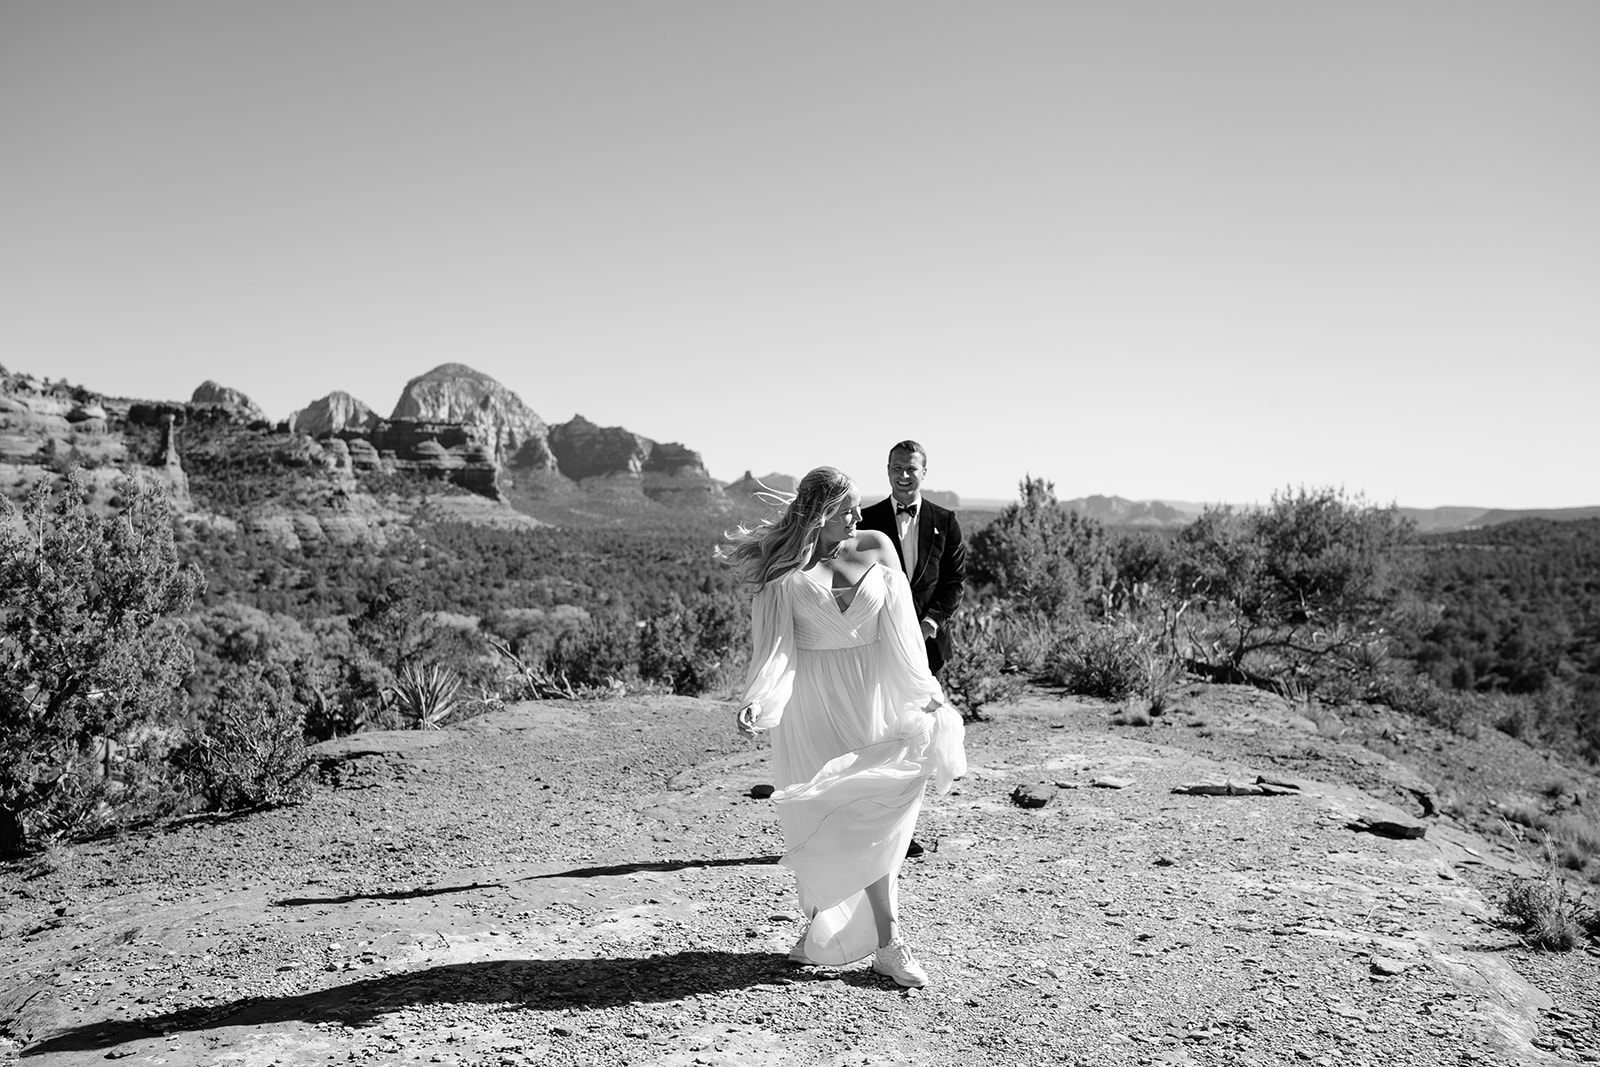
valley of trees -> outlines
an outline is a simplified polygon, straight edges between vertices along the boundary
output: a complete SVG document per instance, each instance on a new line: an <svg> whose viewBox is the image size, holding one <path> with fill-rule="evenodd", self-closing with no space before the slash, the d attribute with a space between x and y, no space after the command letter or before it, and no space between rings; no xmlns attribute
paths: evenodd
<svg viewBox="0 0 1600 1067"><path fill-rule="evenodd" d="M114 824L128 810L151 816L185 807L240 808L292 799L304 785L306 742L364 728L441 725L515 699L601 695L644 688L721 698L734 692L747 663L748 606L713 551L735 516L624 517L557 529L509 530L446 522L390 527L386 546L354 550L316 541L292 552L246 526L177 523L149 494L124 484L117 509L92 505L78 480L66 477L0 519L0 660L20 683L0 694L0 852L14 854L52 838ZM1243 682L1330 704L1380 702L1455 728L1474 718L1575 759L1600 762L1600 521L1523 521L1464 534L1419 536L1392 508L1375 508L1328 489L1285 490L1260 512L1213 509L1173 533L1107 527L1061 508L1048 481L1023 480L1016 504L967 524L970 584L945 685L973 719L1029 682L1125 701L1137 714L1157 714L1186 675ZM229 462L214 475L190 468L194 497L244 516L262 493L275 500L296 491L280 470L252 483L250 463ZM157 663L166 697L130 682L128 663ZM98 634L95 652L71 634Z"/></svg>

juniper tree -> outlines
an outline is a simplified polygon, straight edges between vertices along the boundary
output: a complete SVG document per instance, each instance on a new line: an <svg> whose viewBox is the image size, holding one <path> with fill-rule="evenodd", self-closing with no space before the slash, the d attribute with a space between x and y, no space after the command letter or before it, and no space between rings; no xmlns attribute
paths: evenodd
<svg viewBox="0 0 1600 1067"><path fill-rule="evenodd" d="M30 825L91 776L92 754L100 738L117 738L134 725L168 715L191 659L174 616L188 608L201 582L197 570L178 561L173 541L171 510L164 493L136 477L120 478L110 512L92 510L84 480L73 470L58 493L48 475L35 482L20 508L0 498L0 857L15 857L28 849Z"/></svg>
<svg viewBox="0 0 1600 1067"><path fill-rule="evenodd" d="M1178 550L1181 582L1220 622L1215 650L1229 667L1239 671L1252 653L1264 653L1302 666L1347 653L1381 639L1408 585L1408 550L1414 542L1414 527L1393 507L1374 507L1331 488L1276 492L1267 508L1240 511L1225 507L1209 508L1180 535Z"/></svg>

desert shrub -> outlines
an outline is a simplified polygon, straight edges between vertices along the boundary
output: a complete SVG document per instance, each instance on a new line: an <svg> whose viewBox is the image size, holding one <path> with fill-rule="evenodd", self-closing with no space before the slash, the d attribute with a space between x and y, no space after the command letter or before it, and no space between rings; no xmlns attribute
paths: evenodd
<svg viewBox="0 0 1600 1067"><path fill-rule="evenodd" d="M1581 870L1589 862L1600 857L1600 820L1588 815L1567 814L1558 820L1555 835L1569 852L1581 858L1581 862L1569 865Z"/></svg>
<svg viewBox="0 0 1600 1067"><path fill-rule="evenodd" d="M304 729L305 709L293 699L291 680L282 668L253 664L232 669L218 681L212 702L184 744L173 754L172 761L185 785L211 811L231 811L276 806L301 800L308 788L308 767Z"/></svg>
<svg viewBox="0 0 1600 1067"><path fill-rule="evenodd" d="M408 663L436 661L441 657L440 645L460 639L459 629L438 625L419 596L413 583L396 578L388 581L381 589L365 591L360 598L361 609L348 621L351 634L370 656L396 677Z"/></svg>
<svg viewBox="0 0 1600 1067"><path fill-rule="evenodd" d="M663 607L648 614L639 632L638 674L644 681L666 683L675 694L697 696L730 682L741 670L748 641L748 616L743 601L731 593L712 595L703 593L692 596L687 603L674 595Z"/></svg>
<svg viewBox="0 0 1600 1067"><path fill-rule="evenodd" d="M1459 702L1452 703L1445 694L1426 677L1410 672L1397 670L1386 673L1374 681L1367 698L1373 702L1385 704L1394 710L1423 719L1456 732L1466 710Z"/></svg>
<svg viewBox="0 0 1600 1067"><path fill-rule="evenodd" d="M72 471L58 495L44 477L34 484L20 509L0 498L0 691L0 857L19 856L28 846L31 822L50 823L57 833L100 787L85 784L106 777L95 769L95 753L125 742L136 725L172 716L180 700L178 685L191 661L174 617L187 609L201 583L196 570L179 564L174 547L170 506L162 492L131 476L117 481L120 504L107 515L90 510L80 472ZM95 796L92 811L106 796Z"/></svg>
<svg viewBox="0 0 1600 1067"><path fill-rule="evenodd" d="M1059 506L1052 483L1028 477L1019 484L1020 502L1009 505L972 536L967 559L968 581L993 595L1025 607L1053 615L1079 615L1104 605L1117 578L1110 541L1101 523Z"/></svg>
<svg viewBox="0 0 1600 1067"><path fill-rule="evenodd" d="M528 663L505 644L490 638L490 644L508 665L496 688L500 701L568 699L577 699L577 694L571 682L564 674L552 673L542 666Z"/></svg>
<svg viewBox="0 0 1600 1067"><path fill-rule="evenodd" d="M1519 879L1510 885L1502 902L1502 916L1507 925L1518 932L1530 946L1551 951L1568 951L1577 946L1585 934L1585 927L1594 921L1570 891L1565 880L1552 872L1543 878Z"/></svg>
<svg viewBox="0 0 1600 1067"><path fill-rule="evenodd" d="M1072 692L1119 702L1135 696L1148 699L1148 709L1158 713L1164 709L1171 692L1182 678L1181 666L1155 631L1126 619L1120 618L1098 623L1086 623L1060 643L1052 653L1046 667L1046 677Z"/></svg>
<svg viewBox="0 0 1600 1067"><path fill-rule="evenodd" d="M184 683L192 707L204 709L213 703L215 681L231 670L253 664L281 668L290 680L295 701L308 709L308 731L320 738L353 731L323 727L338 721L342 713L332 704L338 697L338 680L341 673L340 655L349 656L351 646L347 627L331 627L322 621L309 627L290 616L263 610L236 600L207 606L186 618L189 644L194 655L194 668ZM313 708L317 722L313 730Z"/></svg>
<svg viewBox="0 0 1600 1067"><path fill-rule="evenodd" d="M1122 530L1114 532L1111 547L1115 578L1108 592L1108 609L1132 615L1146 612L1173 596L1177 585L1177 555L1173 537L1165 533L1147 530Z"/></svg>
<svg viewBox="0 0 1600 1067"><path fill-rule="evenodd" d="M1413 527L1394 507L1375 508L1330 489L1275 493L1268 508L1240 512L1228 507L1209 508L1180 534L1177 545L1177 580L1200 604L1205 625L1194 645L1208 662L1244 672L1247 657L1265 655L1289 668L1308 666L1324 671L1340 656L1349 657L1353 650L1380 640L1407 580Z"/></svg>
<svg viewBox="0 0 1600 1067"><path fill-rule="evenodd" d="M546 673L567 678L576 686L591 688L609 688L619 684L625 685L637 678L639 656L640 628L631 617L620 612L607 612L596 615L583 624L559 635L541 667Z"/></svg>
<svg viewBox="0 0 1600 1067"><path fill-rule="evenodd" d="M1027 678L1035 677L1043 671L1051 651L1066 633L1076 625L1076 621L1057 618L1045 612L1007 601L992 601L989 605L974 612L971 621L983 631L979 639L999 652L1005 672ZM952 637L957 643L965 643L959 632ZM964 612L952 621L959 622Z"/></svg>
<svg viewBox="0 0 1600 1067"><path fill-rule="evenodd" d="M1002 605L992 604L985 609L959 612L949 620L953 653L940 672L940 680L947 696L966 718L977 721L984 719L981 710L985 705L1015 698L1025 687L1026 678L1011 662L1017 628L1011 625L1012 617Z"/></svg>

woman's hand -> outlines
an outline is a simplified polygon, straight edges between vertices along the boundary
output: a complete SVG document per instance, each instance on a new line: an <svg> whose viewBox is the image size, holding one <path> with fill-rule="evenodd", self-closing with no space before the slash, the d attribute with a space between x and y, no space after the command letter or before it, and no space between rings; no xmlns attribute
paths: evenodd
<svg viewBox="0 0 1600 1067"><path fill-rule="evenodd" d="M754 724L754 718L757 706L753 703L740 708L736 715L736 727L740 734L749 737L754 737L758 732Z"/></svg>
<svg viewBox="0 0 1600 1067"><path fill-rule="evenodd" d="M944 702L936 698L930 698L929 702L921 709L928 714L935 714L940 707L944 706Z"/></svg>

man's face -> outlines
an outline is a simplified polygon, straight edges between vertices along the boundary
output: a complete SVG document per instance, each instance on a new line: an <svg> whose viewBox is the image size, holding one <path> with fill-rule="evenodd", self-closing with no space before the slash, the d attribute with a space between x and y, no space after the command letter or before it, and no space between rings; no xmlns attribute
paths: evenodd
<svg viewBox="0 0 1600 1067"><path fill-rule="evenodd" d="M919 453L897 450L891 453L888 465L888 471L892 495L897 503L909 503L917 498L926 473L923 457Z"/></svg>

